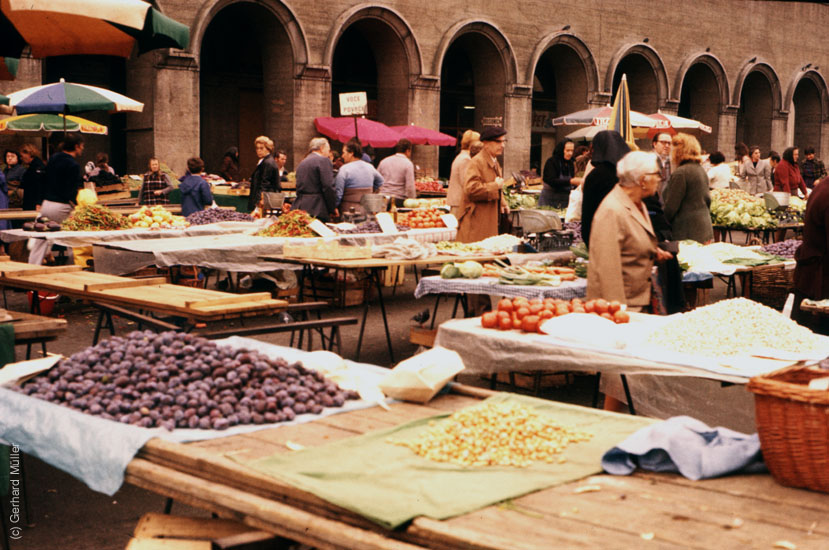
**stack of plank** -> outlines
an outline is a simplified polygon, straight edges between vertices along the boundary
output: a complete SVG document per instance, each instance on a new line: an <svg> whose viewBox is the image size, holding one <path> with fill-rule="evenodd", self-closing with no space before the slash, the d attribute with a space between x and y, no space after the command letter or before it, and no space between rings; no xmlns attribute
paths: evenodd
<svg viewBox="0 0 829 550"><path fill-rule="evenodd" d="M213 548L228 549L262 550L275 548L278 539L273 535L238 522L224 519L207 519L149 513L143 516L136 527L133 535L125 550L212 550Z"/></svg>

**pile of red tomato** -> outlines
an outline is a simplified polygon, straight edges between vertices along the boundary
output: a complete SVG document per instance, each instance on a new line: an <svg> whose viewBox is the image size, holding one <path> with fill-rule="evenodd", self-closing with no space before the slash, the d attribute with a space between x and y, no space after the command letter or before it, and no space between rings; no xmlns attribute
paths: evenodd
<svg viewBox="0 0 829 550"><path fill-rule="evenodd" d="M446 211L441 209L416 209L409 212L405 222L400 222L412 228L427 228L446 227L441 217L442 215L446 214Z"/></svg>
<svg viewBox="0 0 829 550"><path fill-rule="evenodd" d="M512 299L504 298L498 304L497 310L485 313L480 320L483 327L504 330L520 329L525 332L541 332L539 327L547 319L572 313L582 313L595 314L618 323L629 323L630 317L623 305L616 301L608 301L601 299L584 301L578 297L568 301L550 298L529 300L523 297L517 297Z"/></svg>

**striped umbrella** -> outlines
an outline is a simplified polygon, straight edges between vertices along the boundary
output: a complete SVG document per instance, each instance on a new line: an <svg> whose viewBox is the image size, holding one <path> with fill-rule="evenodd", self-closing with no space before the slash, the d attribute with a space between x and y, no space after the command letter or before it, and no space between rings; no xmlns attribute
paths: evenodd
<svg viewBox="0 0 829 550"><path fill-rule="evenodd" d="M143 104L120 94L98 87L81 84L66 83L62 78L59 83L53 83L25 89L9 94L9 105L15 108L18 114L37 113L59 113L68 114L92 111L107 111L111 112L132 111L143 111Z"/></svg>
<svg viewBox="0 0 829 550"><path fill-rule="evenodd" d="M31 48L32 56L36 58L64 55L110 55L128 58L137 42L139 54L158 48L186 48L189 42L189 28L165 16L144 0L0 0L0 56L19 57L27 43Z"/></svg>
<svg viewBox="0 0 829 550"><path fill-rule="evenodd" d="M608 130L615 130L620 134L632 150L639 150L636 145L631 122L629 92L625 73L623 74L614 102L608 125Z"/></svg>
<svg viewBox="0 0 829 550"><path fill-rule="evenodd" d="M107 135L109 129L105 126L83 118L71 115L53 114L25 114L0 120L0 134L11 134L22 133L32 136L48 136L55 131L67 131L98 135Z"/></svg>

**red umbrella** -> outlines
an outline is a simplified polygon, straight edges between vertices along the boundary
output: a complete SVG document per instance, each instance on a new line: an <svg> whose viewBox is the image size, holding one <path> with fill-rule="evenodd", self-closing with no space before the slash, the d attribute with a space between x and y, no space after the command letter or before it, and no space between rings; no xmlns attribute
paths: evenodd
<svg viewBox="0 0 829 550"><path fill-rule="evenodd" d="M400 137L410 140L413 144L424 145L455 146L457 141L455 137L430 129L417 126L411 124L403 126L392 126L391 128L399 133Z"/></svg>
<svg viewBox="0 0 829 550"><path fill-rule="evenodd" d="M332 139L342 142L346 142L355 136L355 119L356 123L357 136L363 145L370 145L374 147L394 147L401 137L397 132L382 123L363 118L341 117L318 117L313 120L318 132Z"/></svg>

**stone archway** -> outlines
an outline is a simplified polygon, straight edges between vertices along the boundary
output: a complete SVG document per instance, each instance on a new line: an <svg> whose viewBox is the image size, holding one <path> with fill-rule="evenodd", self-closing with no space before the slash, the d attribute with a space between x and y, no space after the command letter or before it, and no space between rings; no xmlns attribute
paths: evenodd
<svg viewBox="0 0 829 550"><path fill-rule="evenodd" d="M458 24L447 33L438 50L435 61L440 77L440 131L459 137L466 129L473 128L480 131L484 124L499 121L501 125L505 125L507 87L516 82L516 67L511 47L505 37L493 26L488 23L477 21ZM448 176L455 152L448 148L439 148L439 174Z"/></svg>
<svg viewBox="0 0 829 550"><path fill-rule="evenodd" d="M814 147L820 159L823 155L822 146L822 127L829 113L827 106L829 99L826 82L820 73L815 70L806 70L798 73L789 86L784 103L789 109L790 117L794 117L793 124L793 145L800 147L802 157L804 147Z"/></svg>
<svg viewBox="0 0 829 550"><path fill-rule="evenodd" d="M771 66L763 62L749 64L741 71L735 84L734 95L734 103L739 106L737 117L737 126L735 139L737 143L744 143L750 147L754 145L759 146L764 155L770 150L774 141L773 130L773 120L780 117L782 102L779 79Z"/></svg>
<svg viewBox="0 0 829 550"><path fill-rule="evenodd" d="M533 64L527 74L527 80L532 83L532 122L530 140L530 166L540 174L544 160L551 155L556 142L573 129L566 127L552 127L549 122L557 116L587 108L590 96L598 90L598 74L593 56L585 44L575 36L567 34L558 34L540 42L533 55Z"/></svg>
<svg viewBox="0 0 829 550"><path fill-rule="evenodd" d="M334 31L326 44L324 59L331 68L332 85L331 92L331 116L339 116L339 93L359 91L367 92L369 103L369 117L390 125L401 125L409 122L409 85L421 72L421 55L410 26L393 10L382 7L359 5L342 14L334 24Z"/></svg>
<svg viewBox="0 0 829 550"><path fill-rule="evenodd" d="M285 6L277 2L252 2L244 0L219 2L205 8L208 19L198 20L193 40L194 52L200 61L200 104L201 154L209 170L216 170L225 151L232 146L238 146L240 153L240 174L242 178L250 177L256 165L253 142L258 135L266 135L273 139L278 149L285 149L291 166L298 162L293 153L294 77L307 60L305 44L295 19Z"/></svg>
<svg viewBox="0 0 829 550"><path fill-rule="evenodd" d="M681 67L677 75L676 86L678 90L679 102L677 115L698 120L711 127L713 131L709 134L703 133L698 134L700 143L704 150L712 153L718 149L719 119L724 106L728 104L729 93L727 77L720 60L708 53L689 57Z"/></svg>
<svg viewBox="0 0 829 550"><path fill-rule="evenodd" d="M627 79L632 109L646 114L655 112L666 104L669 94L667 77L662 59L654 49L646 44L623 45L611 59L605 79L605 90L610 93L611 98L614 98L623 74L627 74Z"/></svg>

